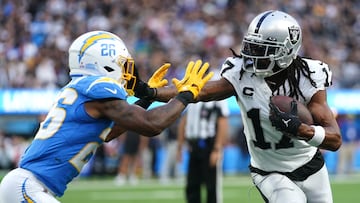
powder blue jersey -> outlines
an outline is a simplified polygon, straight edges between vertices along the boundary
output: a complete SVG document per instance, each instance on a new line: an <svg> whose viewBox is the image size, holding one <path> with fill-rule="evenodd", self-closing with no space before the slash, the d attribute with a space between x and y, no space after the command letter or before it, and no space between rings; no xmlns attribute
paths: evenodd
<svg viewBox="0 0 360 203"><path fill-rule="evenodd" d="M33 141L24 154L20 162L20 167L29 170L53 192L58 196L63 196L66 186L73 178L77 176L84 165L91 157L94 153L96 149L104 140L109 132L113 122L108 119L94 119L86 113L84 104L89 101L113 98L126 100L127 95L125 89L114 80L106 77L91 76L74 78L69 84L62 88L52 108L49 112L45 120L41 123L40 128Z"/></svg>

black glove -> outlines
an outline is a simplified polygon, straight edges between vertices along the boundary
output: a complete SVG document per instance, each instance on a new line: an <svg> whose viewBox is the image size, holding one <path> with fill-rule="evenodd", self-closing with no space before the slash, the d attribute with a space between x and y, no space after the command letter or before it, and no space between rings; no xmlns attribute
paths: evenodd
<svg viewBox="0 0 360 203"><path fill-rule="evenodd" d="M190 91L183 91L185 92L181 92L176 96L176 100L177 99L180 101L186 106L190 103L195 103L195 100L192 92Z"/></svg>
<svg viewBox="0 0 360 203"><path fill-rule="evenodd" d="M156 88L150 88L147 83L144 82L139 79L138 79L135 85L134 90L135 94L134 96L141 99L152 100L156 95Z"/></svg>
<svg viewBox="0 0 360 203"><path fill-rule="evenodd" d="M156 88L150 88L148 84L145 82L141 80L136 67L134 69L134 75L136 78L134 89L135 97L142 99L151 100L156 97Z"/></svg>
<svg viewBox="0 0 360 203"><path fill-rule="evenodd" d="M280 111L280 109L271 102L270 101L269 107L270 105L270 114L269 118L273 126L278 130L286 133L291 135L287 136L293 137L297 137L298 130L302 122L300 120L297 114L298 108L297 110L297 105L296 101L292 101L291 104L291 112L289 113L284 112Z"/></svg>

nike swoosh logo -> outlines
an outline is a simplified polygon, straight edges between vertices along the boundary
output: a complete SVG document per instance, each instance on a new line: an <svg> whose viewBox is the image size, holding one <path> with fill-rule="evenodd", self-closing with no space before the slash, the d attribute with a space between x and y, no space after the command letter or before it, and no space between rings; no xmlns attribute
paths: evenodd
<svg viewBox="0 0 360 203"><path fill-rule="evenodd" d="M104 89L109 91L110 92L114 94L117 94L117 89L112 89L105 87Z"/></svg>
<svg viewBox="0 0 360 203"><path fill-rule="evenodd" d="M292 120L290 119L286 120L282 119L283 123L287 126L285 127L288 127L288 123Z"/></svg>

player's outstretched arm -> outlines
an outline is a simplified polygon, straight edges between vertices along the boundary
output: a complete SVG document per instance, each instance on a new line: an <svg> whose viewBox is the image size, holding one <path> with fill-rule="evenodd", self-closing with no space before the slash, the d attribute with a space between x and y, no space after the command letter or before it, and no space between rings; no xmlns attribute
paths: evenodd
<svg viewBox="0 0 360 203"><path fill-rule="evenodd" d="M235 90L231 83L224 78L219 78L221 79L208 81L202 88L201 91L196 99L196 101L207 101L222 100L230 97L236 95ZM157 88L155 100L158 101L166 102L168 101L177 94L177 90L176 85L172 86L167 86L159 88ZM173 81L181 81L175 78L174 77ZM186 78L186 75L183 77Z"/></svg>
<svg viewBox="0 0 360 203"><path fill-rule="evenodd" d="M213 72L206 74L205 73L209 66L208 62L203 64L200 60L195 63L191 61L187 68L190 69L191 74L180 83L176 85L178 94L166 104L147 111L136 105L131 105L123 100L114 100L102 102L98 102L99 114L111 119L115 122L115 126L113 132L108 137L105 141L109 141L127 130L131 130L145 136L156 136L177 119L185 108L187 104L194 101L205 84L212 76Z"/></svg>

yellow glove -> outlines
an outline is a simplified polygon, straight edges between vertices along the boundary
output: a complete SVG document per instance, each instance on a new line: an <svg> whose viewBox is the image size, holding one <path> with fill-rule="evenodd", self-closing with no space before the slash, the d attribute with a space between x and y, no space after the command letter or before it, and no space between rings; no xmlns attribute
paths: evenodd
<svg viewBox="0 0 360 203"><path fill-rule="evenodd" d="M176 78L172 79L173 84L175 85L179 93L189 91L192 93L193 99L195 99L198 95L201 90L208 80L212 79L210 78L214 75L214 71L209 73L204 77L205 72L207 71L209 67L209 63L204 63L203 65L201 60L197 60L196 62L190 61L187 66L184 78L180 81Z"/></svg>
<svg viewBox="0 0 360 203"><path fill-rule="evenodd" d="M174 85L175 85L178 90L179 90L180 87L185 84L185 83L188 79L190 77L191 71L194 66L195 63L192 61L190 61L187 66L186 71L184 77L181 81L176 78L173 78L172 81Z"/></svg>
<svg viewBox="0 0 360 203"><path fill-rule="evenodd" d="M163 65L155 71L148 81L149 82L147 82L150 88L155 88L162 87L168 84L168 80L166 79L164 79L164 77L166 74L168 70L171 65L170 63L166 63Z"/></svg>

